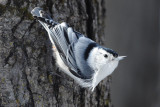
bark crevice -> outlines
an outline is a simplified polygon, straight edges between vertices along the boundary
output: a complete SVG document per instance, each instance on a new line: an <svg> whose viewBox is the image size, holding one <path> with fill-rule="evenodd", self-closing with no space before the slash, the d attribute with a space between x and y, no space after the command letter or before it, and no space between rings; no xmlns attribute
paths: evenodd
<svg viewBox="0 0 160 107"><path fill-rule="evenodd" d="M93 40L95 40L95 35L93 33L93 23L94 17L93 19L94 15L93 17L94 11L92 10L94 10L92 6L92 1L90 0L85 0L86 6L86 10L88 17L87 22L86 26L87 24L86 30L87 28L87 36Z"/></svg>

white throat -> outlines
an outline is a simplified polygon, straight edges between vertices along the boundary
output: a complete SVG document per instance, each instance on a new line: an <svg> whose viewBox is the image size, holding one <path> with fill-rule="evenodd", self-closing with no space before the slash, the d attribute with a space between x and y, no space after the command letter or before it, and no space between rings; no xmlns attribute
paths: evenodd
<svg viewBox="0 0 160 107"><path fill-rule="evenodd" d="M102 68L95 72L94 77L93 75L92 89L93 91L94 89L98 84L100 82L105 78L113 73L113 72L118 65L118 61L111 63L108 65L103 66Z"/></svg>

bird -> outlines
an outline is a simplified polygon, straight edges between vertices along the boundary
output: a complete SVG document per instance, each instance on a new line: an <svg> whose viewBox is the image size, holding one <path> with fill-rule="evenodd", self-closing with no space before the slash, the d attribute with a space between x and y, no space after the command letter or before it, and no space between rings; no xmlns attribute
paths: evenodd
<svg viewBox="0 0 160 107"><path fill-rule="evenodd" d="M31 12L31 13L35 19L39 21L48 33L49 38L52 44L53 52L53 56L55 57L57 66L65 73L75 80L80 86L84 88L88 88L92 91L94 91L95 87L104 79L108 76L112 74L113 71L117 68L119 61L123 59L123 58L127 56L119 56L116 52L109 48L105 48L105 47L100 45L94 41L88 38L79 32L76 31L65 22L59 23L53 20L50 15L41 8L39 7L35 7Z"/></svg>

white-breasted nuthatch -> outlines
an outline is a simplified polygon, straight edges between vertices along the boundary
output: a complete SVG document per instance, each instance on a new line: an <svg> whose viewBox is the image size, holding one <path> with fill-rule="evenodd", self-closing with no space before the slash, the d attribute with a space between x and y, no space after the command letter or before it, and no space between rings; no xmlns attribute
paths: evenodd
<svg viewBox="0 0 160 107"><path fill-rule="evenodd" d="M49 37L50 40L54 48L54 50L56 61L58 65L62 70L64 72L74 79L80 86L84 87L88 87L93 91L96 86L97 86L99 82L112 73L118 65L119 61L125 57L126 56L118 56L118 54L114 51L108 48L101 46L92 40L86 37L82 34L76 31L75 31L64 22L60 24L56 22L45 12L40 8L36 6L31 12L33 16L34 17L41 23L48 33Z"/></svg>

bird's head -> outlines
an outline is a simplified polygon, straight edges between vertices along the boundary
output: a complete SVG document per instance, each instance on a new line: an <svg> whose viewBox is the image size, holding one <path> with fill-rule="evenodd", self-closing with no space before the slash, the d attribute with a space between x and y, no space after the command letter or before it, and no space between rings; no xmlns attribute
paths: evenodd
<svg viewBox="0 0 160 107"><path fill-rule="evenodd" d="M98 83L106 77L110 75L115 69L118 65L119 61L123 59L123 58L127 56L120 56L114 51L108 48L100 47L102 46L98 47L98 46L94 48L93 47L92 51L91 51L87 61L88 61L89 64L91 68L95 71L92 78L93 79L92 88L92 92L94 89L98 84Z"/></svg>
<svg viewBox="0 0 160 107"><path fill-rule="evenodd" d="M119 56L116 52L111 49L102 47L96 47L94 48L93 48L88 59L88 62L91 67L92 68L96 71L100 71L107 72L106 76L110 75L115 69L118 65L119 61L123 59L123 58L127 56ZM102 75L104 75L103 73Z"/></svg>

